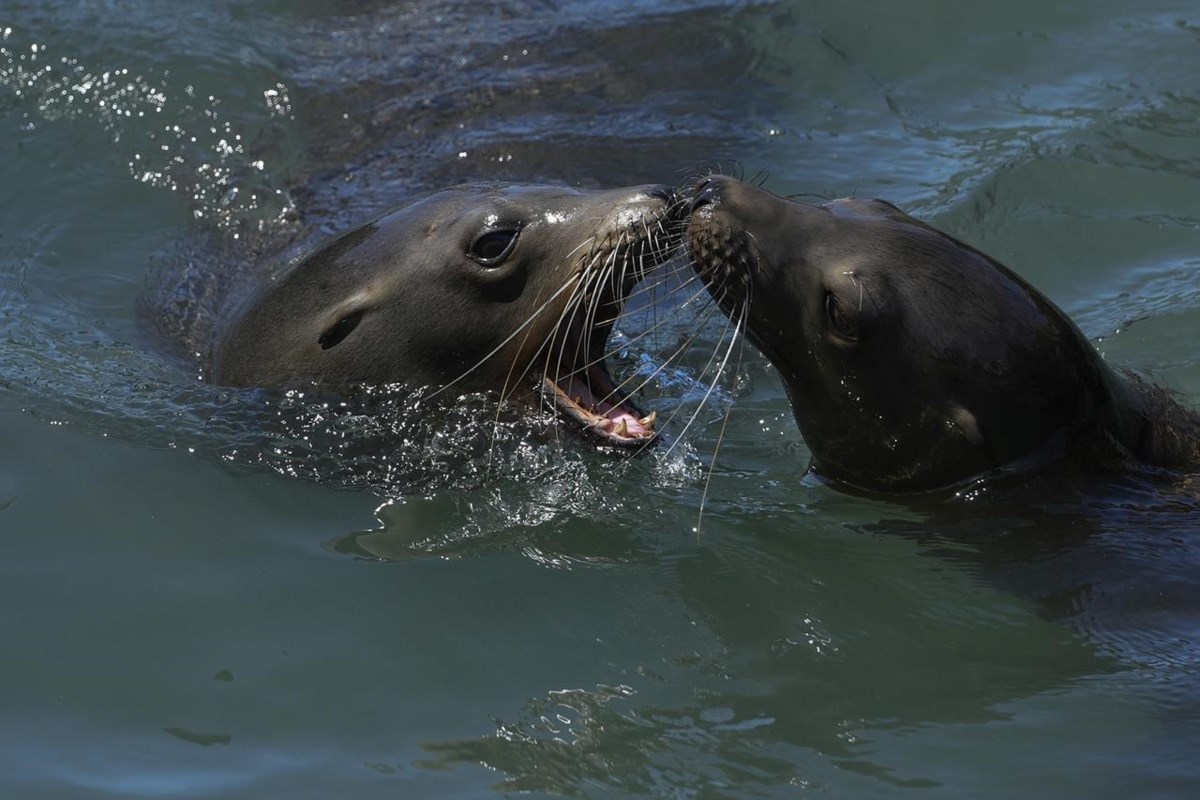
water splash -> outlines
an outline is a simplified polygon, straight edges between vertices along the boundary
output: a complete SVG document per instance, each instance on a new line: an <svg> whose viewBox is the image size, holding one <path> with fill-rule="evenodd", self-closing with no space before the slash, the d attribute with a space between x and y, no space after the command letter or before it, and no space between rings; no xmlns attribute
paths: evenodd
<svg viewBox="0 0 1200 800"><path fill-rule="evenodd" d="M55 54L48 44L27 40L7 26L0 43L0 110L7 92L11 106L22 110L23 128L31 132L48 123L85 120L100 127L135 181L175 193L186 199L196 219L211 227L233 231L244 226L260 227L290 218L296 211L285 185L286 175L275 175L254 144L272 122L271 135L287 138L287 122L294 120L289 88L280 81L261 90L262 106L260 118L249 126L225 116L222 99L214 94L201 95L190 82L177 80L168 70L145 74L129 66L95 66L69 55Z"/></svg>

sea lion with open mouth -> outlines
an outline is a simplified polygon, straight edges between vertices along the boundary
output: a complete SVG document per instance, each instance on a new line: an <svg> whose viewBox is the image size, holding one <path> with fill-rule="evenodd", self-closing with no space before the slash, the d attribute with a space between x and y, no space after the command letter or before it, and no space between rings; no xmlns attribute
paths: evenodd
<svg viewBox="0 0 1200 800"><path fill-rule="evenodd" d="M952 486L1023 458L1070 456L1082 461L1130 461L1177 470L1200 466L1200 418L1165 391L1136 376L1112 370L1064 313L1017 275L984 254L878 200L842 199L819 206L804 205L725 176L712 176L695 186L687 234L691 261L716 301L779 370L811 457L815 474L869 492L918 492Z"/></svg>
<svg viewBox="0 0 1200 800"><path fill-rule="evenodd" d="M225 386L310 387L325 391L344 391L356 386L394 384L499 392L503 398L523 399L538 392L586 430L617 446L641 446L654 437L654 417L637 409L606 367L606 340L633 286L670 254L680 230L683 208L670 187L653 185L600 191L541 186L470 185L446 190L385 215L342 236L313 253L242 304L217 338L211 380Z"/></svg>

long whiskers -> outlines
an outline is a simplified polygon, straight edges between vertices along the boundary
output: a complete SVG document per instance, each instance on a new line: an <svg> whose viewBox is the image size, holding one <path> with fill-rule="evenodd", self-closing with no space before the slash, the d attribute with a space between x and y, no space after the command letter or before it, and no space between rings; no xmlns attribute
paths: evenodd
<svg viewBox="0 0 1200 800"><path fill-rule="evenodd" d="M685 339L648 375L639 383L631 389L625 388L636 380L636 374L615 385L614 390L605 399L610 399L619 393L629 395L637 393L655 380L675 361L688 351L701 334L704 322L718 308L708 295L708 291L702 288L688 298L674 310L671 316L655 322L652 326L630 338L627 342L597 358L593 363L605 360L633 344L647 339L659 330L679 317L685 308L701 296L707 298L707 302L697 313L693 332ZM668 426L674 414L665 421Z"/></svg>
<svg viewBox="0 0 1200 800"><path fill-rule="evenodd" d="M534 322L539 314L544 310L561 294L573 288L573 275L545 301L527 317L525 321L488 353L457 377L430 393L429 397L435 397L463 380L499 352L511 341Z"/></svg>
<svg viewBox="0 0 1200 800"><path fill-rule="evenodd" d="M725 369L734 346L738 338L736 334L741 331L743 315L738 315L736 321L732 315L726 320L726 325L718 341L723 341L729 335L729 345L713 373L713 379L708 385L704 395L676 438L667 450L664 457L670 454L679 443L695 421L715 390L721 376L725 373ZM701 375L707 374L717 356L717 351L714 354L701 372ZM729 325L733 325L733 335L730 335Z"/></svg>

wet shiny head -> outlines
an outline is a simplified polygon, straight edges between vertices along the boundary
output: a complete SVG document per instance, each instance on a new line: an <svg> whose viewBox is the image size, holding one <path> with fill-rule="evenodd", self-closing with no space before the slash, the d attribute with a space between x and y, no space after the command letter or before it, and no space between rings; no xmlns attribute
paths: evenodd
<svg viewBox="0 0 1200 800"><path fill-rule="evenodd" d="M297 386L341 391L359 385L401 384L499 392L504 398L528 396L531 386L568 415L613 444L637 445L653 437L652 425L613 381L605 362L607 337L632 287L671 252L677 233L681 205L668 187L646 186L600 191L538 186L471 185L440 192L349 232L310 255L244 304L218 339L213 368L214 382L237 386Z"/></svg>
<svg viewBox="0 0 1200 800"><path fill-rule="evenodd" d="M721 175L703 180L694 191L687 241L693 265L716 300L780 371L817 474L866 490L889 492L921 491L954 484L1032 452L1066 426L1112 413L1110 372L1072 322L1026 282L984 254L878 200L843 199L819 206L804 205Z"/></svg>

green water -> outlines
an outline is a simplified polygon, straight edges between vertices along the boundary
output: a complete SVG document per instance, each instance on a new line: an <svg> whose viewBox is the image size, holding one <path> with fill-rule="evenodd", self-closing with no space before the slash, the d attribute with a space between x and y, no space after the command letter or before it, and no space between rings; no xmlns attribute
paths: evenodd
<svg viewBox="0 0 1200 800"><path fill-rule="evenodd" d="M148 321L162 306L162 273L254 272L257 255L319 239L437 187L479 178L607 186L683 179L713 168L769 172L766 185L782 193L881 195L999 257L1066 309L1112 362L1150 373L1194 403L1200 388L1200 11L1187 2L546 3L220 2L200 4L0 1L0 638L0 797L64 797L809 797L1192 797L1199 793L1200 512L1194 491L1136 476L1088 479L920 511L841 495L804 478L805 450L772 369L750 352L675 448L630 463L574 444L506 442L496 479L481 478L469 452L414 480L401 441L376 431L352 460L313 413L201 387ZM657 397L685 405L708 353L698 351ZM693 531L724 408L733 408L708 487L703 529ZM722 321L708 319L699 349L717 342ZM633 344L622 363L657 357Z"/></svg>

